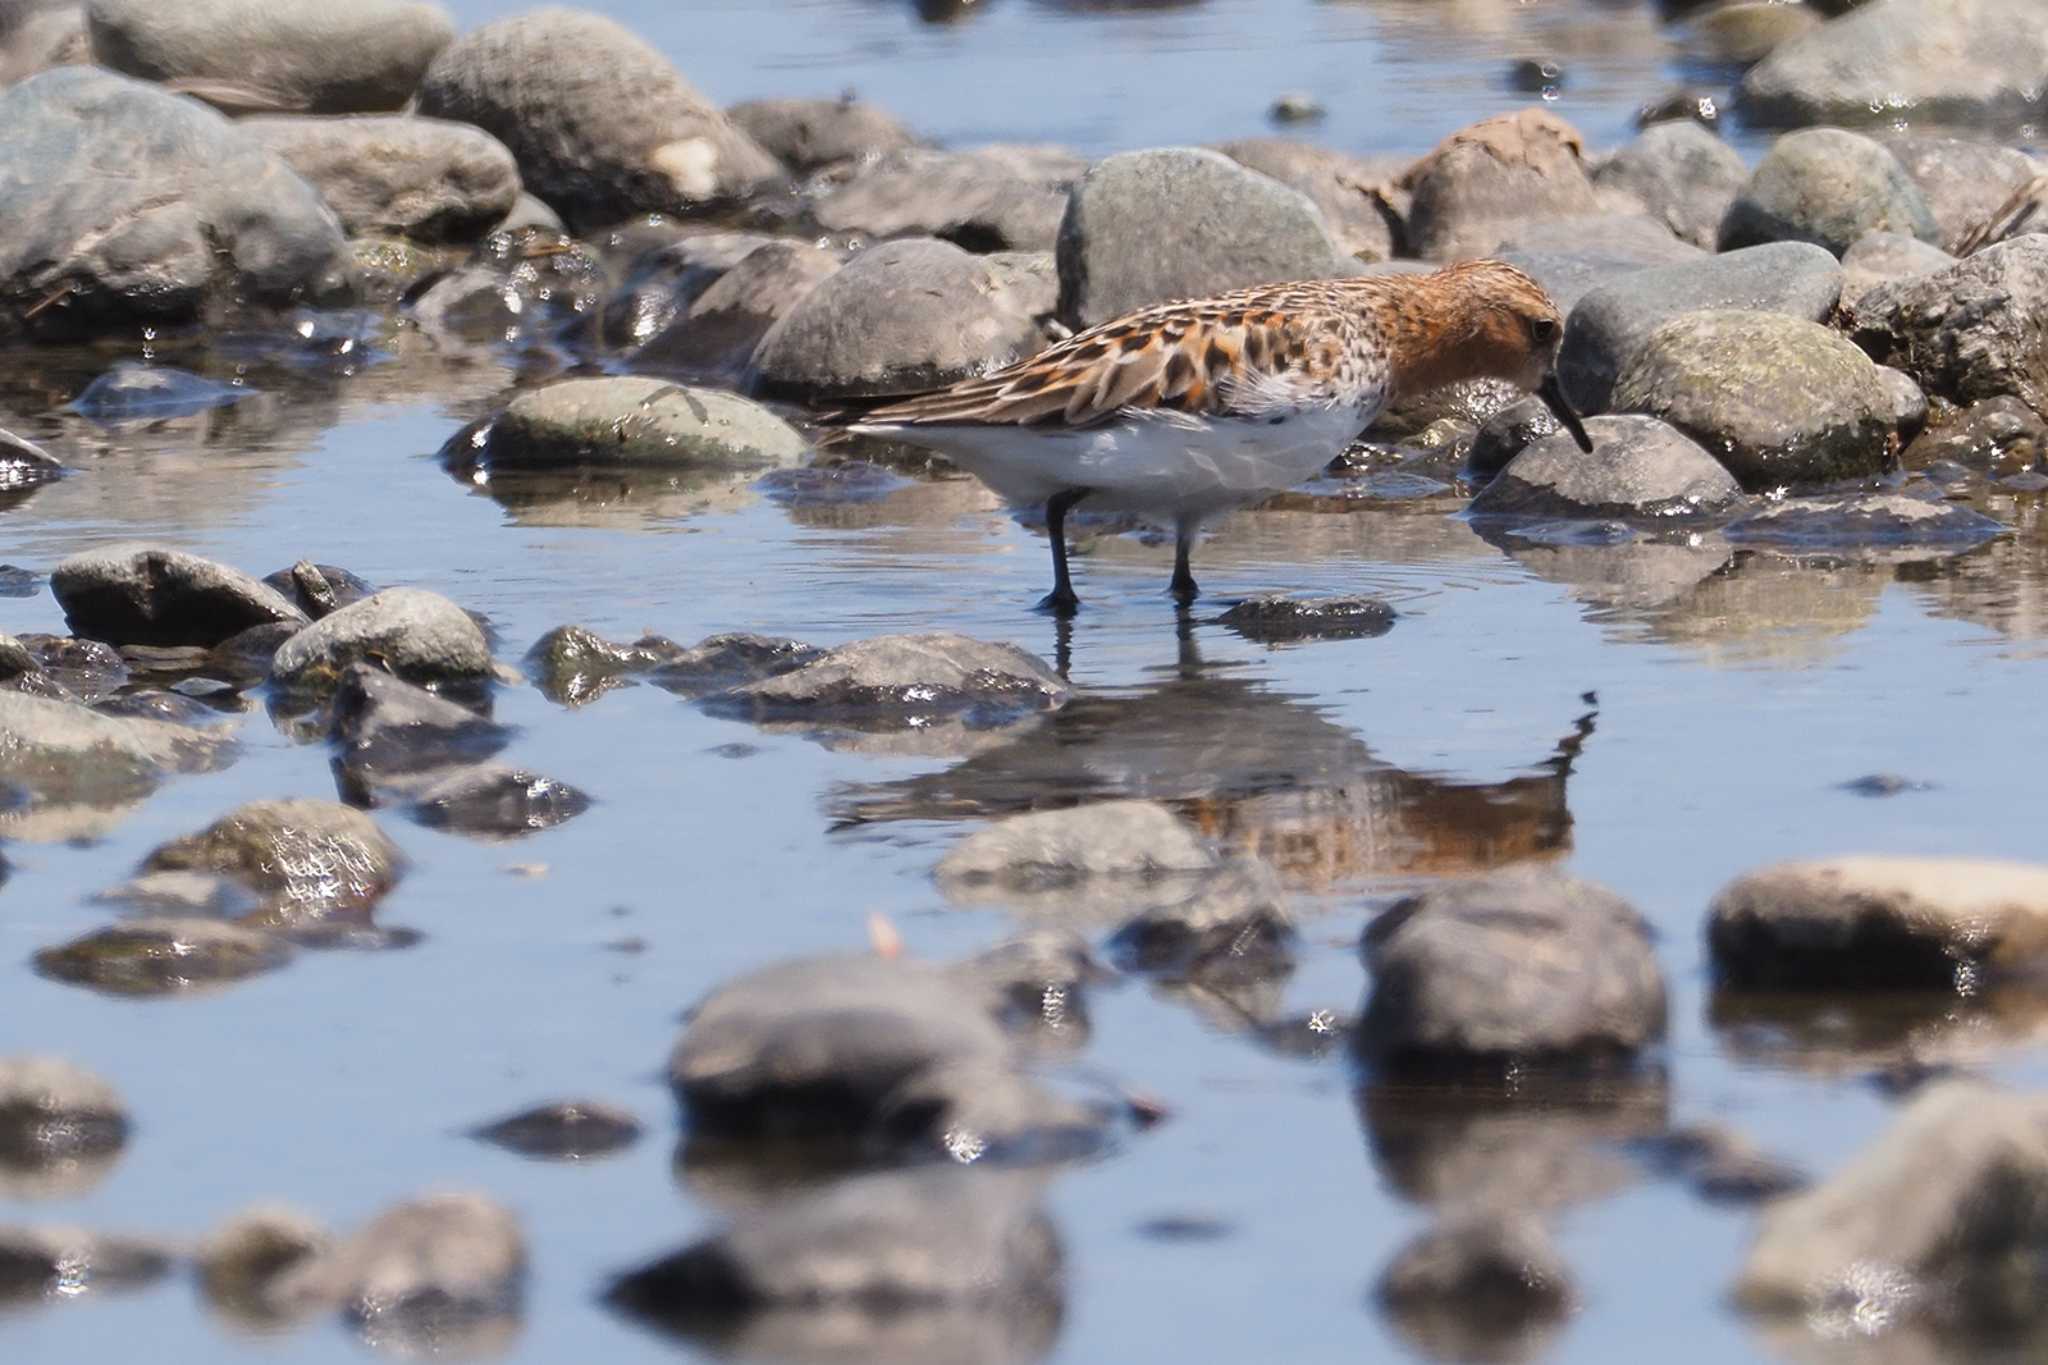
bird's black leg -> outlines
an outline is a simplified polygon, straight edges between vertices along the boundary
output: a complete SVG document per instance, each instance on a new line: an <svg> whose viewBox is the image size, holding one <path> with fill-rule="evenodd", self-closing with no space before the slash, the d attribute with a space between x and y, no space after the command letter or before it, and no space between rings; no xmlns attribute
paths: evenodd
<svg viewBox="0 0 2048 1365"><path fill-rule="evenodd" d="M1064 524L1066 513L1088 493L1088 489L1067 489L1055 494L1048 502L1046 508L1047 529L1051 546L1055 579L1054 590L1038 603L1039 609L1062 615L1071 614L1079 608L1079 600L1073 589L1069 574Z"/></svg>
<svg viewBox="0 0 2048 1365"><path fill-rule="evenodd" d="M1171 594L1182 606L1191 603L1199 594L1199 589L1191 573L1190 556L1197 528L1193 522L1184 522L1177 525L1175 566L1169 588Z"/></svg>

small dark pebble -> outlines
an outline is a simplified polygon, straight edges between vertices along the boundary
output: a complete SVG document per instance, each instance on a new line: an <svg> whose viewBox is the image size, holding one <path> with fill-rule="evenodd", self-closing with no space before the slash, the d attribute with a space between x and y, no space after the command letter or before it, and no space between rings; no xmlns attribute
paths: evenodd
<svg viewBox="0 0 2048 1365"><path fill-rule="evenodd" d="M736 741L713 746L705 751L708 755L729 759L742 759L754 756L762 751L760 747L755 745Z"/></svg>
<svg viewBox="0 0 2048 1365"><path fill-rule="evenodd" d="M1523 92L1537 94L1562 89L1565 83L1564 69L1555 60L1525 58L1515 61L1510 69L1510 84L1513 89Z"/></svg>
<svg viewBox="0 0 2048 1365"><path fill-rule="evenodd" d="M606 1155L625 1149L641 1136L642 1127L630 1113L602 1103L576 1101L545 1104L472 1129L469 1136L520 1154L536 1158L573 1160Z"/></svg>
<svg viewBox="0 0 2048 1365"><path fill-rule="evenodd" d="M1281 124L1293 124L1319 121L1325 117L1327 112L1326 107L1308 93L1292 92L1278 97L1269 108L1268 115L1273 122Z"/></svg>
<svg viewBox="0 0 2048 1365"><path fill-rule="evenodd" d="M1932 790L1932 784L1889 773L1878 773L1867 775L1839 784L1839 789L1852 794L1872 798L1889 797L1905 793Z"/></svg>
<svg viewBox="0 0 2048 1365"><path fill-rule="evenodd" d="M1389 632L1397 615L1383 600L1361 596L1340 596L1321 598L1297 598L1270 593L1245 599L1224 612L1218 621L1245 638L1268 643L1314 639L1345 639L1375 637Z"/></svg>
<svg viewBox="0 0 2048 1365"><path fill-rule="evenodd" d="M1719 130L1722 113L1722 99L1714 93L1700 90L1679 90L1639 107L1635 121L1638 130L1660 122L1689 119L1711 130Z"/></svg>
<svg viewBox="0 0 2048 1365"><path fill-rule="evenodd" d="M1138 1224L1135 1230L1138 1235L1149 1240L1174 1243L1213 1241L1229 1237L1236 1231L1228 1221L1212 1215L1183 1213L1162 1215L1148 1219Z"/></svg>

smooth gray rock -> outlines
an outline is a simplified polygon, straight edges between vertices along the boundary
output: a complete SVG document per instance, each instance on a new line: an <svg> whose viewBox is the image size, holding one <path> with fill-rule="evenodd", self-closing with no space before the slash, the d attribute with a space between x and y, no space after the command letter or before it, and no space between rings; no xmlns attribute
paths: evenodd
<svg viewBox="0 0 2048 1365"><path fill-rule="evenodd" d="M669 465L732 470L771 468L795 464L809 452L809 444L792 427L758 404L724 390L685 387L652 377L568 378L521 394L492 422L484 449L485 458L496 464L525 467L613 464L640 466Z"/></svg>
<svg viewBox="0 0 2048 1365"><path fill-rule="evenodd" d="M1939 245L1948 252L1961 255L1963 240L1993 217L2015 192L2034 180L2040 169L2032 159L2018 149L1983 140L1905 133L1881 138L1922 192L1939 229Z"/></svg>
<svg viewBox="0 0 2048 1365"><path fill-rule="evenodd" d="M1813 31L1823 20L1817 9L1800 3L1788 4L1773 0L1722 0L1719 4L1704 8L1687 26L1688 52L1700 60L1744 66L1754 63L1785 43Z"/></svg>
<svg viewBox="0 0 2048 1365"><path fill-rule="evenodd" d="M1052 250L1071 188L1087 168L1087 162L1060 148L1000 145L960 151L942 151L917 147L899 149L855 170L842 184L823 193L810 207L811 217L828 232L859 234L875 238L935 236L974 252Z"/></svg>
<svg viewBox="0 0 2048 1365"><path fill-rule="evenodd" d="M1585 424L1595 449L1583 453L1569 434L1559 431L1534 440L1469 504L1470 515L1544 518L1643 519L1661 522L1712 516L1740 501L1743 492L1733 476L1701 446L1666 423L1650 417L1625 415L1590 418Z"/></svg>
<svg viewBox="0 0 2048 1365"><path fill-rule="evenodd" d="M1928 275L1954 264L1955 258L1936 246L1909 235L1887 231L1873 231L1859 238L1843 256L1842 305L1852 310L1863 295L1880 285Z"/></svg>
<svg viewBox="0 0 2048 1365"><path fill-rule="evenodd" d="M2048 235L2032 234L1994 245L1935 273L1874 288L1857 301L1851 321L1853 339L1877 360L1907 372L1929 393L1960 404L2008 394L2018 397L2037 412L2048 416Z"/></svg>
<svg viewBox="0 0 2048 1365"><path fill-rule="evenodd" d="M498 226L513 207L521 190L517 167L505 146L478 128L437 119L406 117L259 117L244 120L238 125L317 188L351 235L386 232L428 242L471 241Z"/></svg>
<svg viewBox="0 0 2048 1365"><path fill-rule="evenodd" d="M71 701L0 690L0 780L29 793L34 804L112 805L134 800L154 789L167 774L216 766L231 750L230 742L218 733L165 721L103 715ZM0 830L23 837L8 821L0 818Z"/></svg>
<svg viewBox="0 0 2048 1365"><path fill-rule="evenodd" d="M840 254L805 242L775 241L756 248L691 301L685 313L655 333L633 353L638 368L676 368L690 370L737 371L744 368L762 338L778 319L787 314L816 286L842 268Z"/></svg>
<svg viewBox="0 0 2048 1365"><path fill-rule="evenodd" d="M283 966L291 952L283 938L217 919L199 918L132 918L34 954L34 969L45 977L112 995L142 997L167 995L229 983Z"/></svg>
<svg viewBox="0 0 2048 1365"><path fill-rule="evenodd" d="M1714 246L1723 215L1750 176L1742 157L1719 137L1689 119L1653 124L1607 159L1593 172L1593 184L1602 191L1620 191L1643 203L1646 212L1666 224L1679 238L1710 250Z"/></svg>
<svg viewBox="0 0 2048 1365"><path fill-rule="evenodd" d="M915 136L893 116L878 107L849 98L835 99L780 98L745 101L724 111L728 120L791 170L804 173L842 162L871 159L917 144Z"/></svg>
<svg viewBox="0 0 2048 1365"><path fill-rule="evenodd" d="M585 705L626 682L634 675L645 673L678 656L682 648L662 637L649 636L628 646L612 642L581 626L566 625L547 632L529 648L524 660L526 670L544 696L557 704L572 707Z"/></svg>
<svg viewBox="0 0 2048 1365"><path fill-rule="evenodd" d="M452 20L439 5L408 0L354 0L342 6L315 0L193 0L169 5L150 0L90 0L86 7L95 61L125 74L166 83L232 110L339 114L398 110L411 98L429 64L454 35Z"/></svg>
<svg viewBox="0 0 2048 1365"><path fill-rule="evenodd" d="M1877 366L1838 332L1787 314L1731 310L1686 313L1658 327L1635 353L1614 385L1610 407L1659 417L1702 444L1751 492L1880 474L1896 462L1895 398Z"/></svg>
<svg viewBox="0 0 2048 1365"><path fill-rule="evenodd" d="M287 690L325 692L332 688L351 664L373 659L404 680L424 685L448 684L463 687L479 686L492 674L489 647L481 630L468 614L444 597L422 589L400 587L384 590L327 616L289 638L275 652L272 677Z"/></svg>
<svg viewBox="0 0 2048 1365"><path fill-rule="evenodd" d="M215 645L249 627L280 622L304 625L307 616L263 582L230 567L161 545L123 545L77 554L59 562L51 574L50 585L71 629L80 636L125 645Z"/></svg>
<svg viewBox="0 0 2048 1365"><path fill-rule="evenodd" d="M1959 973L2032 972L2048 958L2048 866L1995 860L1884 855L1860 855L1776 864L1741 876L1718 893L1709 910L1708 939L1718 977L1731 986L1803 989L1955 989Z"/></svg>
<svg viewBox="0 0 2048 1365"><path fill-rule="evenodd" d="M825 651L793 639L740 632L729 632L710 636L685 649L659 637L645 638L634 647L662 655L648 679L655 685L684 697L699 698L790 672L824 656Z"/></svg>
<svg viewBox="0 0 2048 1365"><path fill-rule="evenodd" d="M1541 220L1504 238L1491 254L1528 272L1567 315L1586 294L1646 269L1710 260L1709 254L1672 233L1663 223L1643 214L1606 214Z"/></svg>
<svg viewBox="0 0 2048 1365"><path fill-rule="evenodd" d="M1449 882L1404 898L1366 927L1363 946L1373 980L1357 1037L1365 1056L1396 1067L1577 1059L1604 1060L1630 1055L1664 1037L1666 992L1646 923L1630 905L1606 889L1544 869L1511 871Z"/></svg>
<svg viewBox="0 0 2048 1365"><path fill-rule="evenodd" d="M538 228L494 230L466 263L442 276L411 300L410 310L422 330L439 341L503 348L525 341L553 337L559 330L594 311L611 286L603 266L590 248L559 232Z"/></svg>
<svg viewBox="0 0 2048 1365"><path fill-rule="evenodd" d="M1805 243L1778 243L1707 258L1694 263L1643 270L1587 293L1570 311L1557 369L1566 396L1583 415L1609 411L1614 380L1658 325L1679 314L1701 309L1732 308L1780 312L1817 322L1832 314L1841 291L1841 267L1826 250Z"/></svg>
<svg viewBox="0 0 2048 1365"><path fill-rule="evenodd" d="M420 113L476 125L503 142L516 157L524 184L580 232L603 227L642 212L685 214L731 203L782 175L781 165L709 104L654 48L619 24L599 14L571 9L544 9L484 24L449 43L426 73L419 90Z"/></svg>
<svg viewBox="0 0 2048 1365"><path fill-rule="evenodd" d="M1289 138L1255 137L1218 144L1215 149L1239 164L1303 193L1316 204L1339 250L1360 261L1377 262L1392 259L1402 247L1403 229L1392 184L1408 163L1405 157L1362 158Z"/></svg>
<svg viewBox="0 0 2048 1365"><path fill-rule="evenodd" d="M937 717L964 717L976 723L997 724L1061 706L1072 692L1068 684L1036 657L1008 644L993 644L950 633L881 636L834 648L788 671L740 686L712 700L715 712L773 720L843 721L896 727L922 725Z"/></svg>
<svg viewBox="0 0 2048 1365"><path fill-rule="evenodd" d="M1436 1359L1485 1360L1518 1359L1561 1325L1572 1309L1576 1298L1569 1266L1540 1222L1525 1213L1461 1212L1405 1244L1382 1274L1374 1291L1380 1306L1401 1333Z"/></svg>
<svg viewBox="0 0 2048 1365"><path fill-rule="evenodd" d="M330 917L366 915L401 878L405 859L368 813L338 803L311 799L252 801L234 809L201 830L158 846L142 863L143 872L199 872L222 878L248 889L287 921L278 927L297 927Z"/></svg>
<svg viewBox="0 0 2048 1365"><path fill-rule="evenodd" d="M1093 803L1070 808L1011 816L974 831L952 848L935 868L935 878L948 898L961 903L1001 903L1013 895L1027 899L1044 891L1071 889L1090 881L1141 882L1212 868L1218 859L1194 830L1158 803L1134 800Z"/></svg>
<svg viewBox="0 0 2048 1365"><path fill-rule="evenodd" d="M1883 143L1842 129L1815 127L1780 136L1725 211L1717 242L1723 252L1775 241L1807 241L1824 247L1838 257L1867 232L1897 231L1931 244L1941 235L1924 195Z"/></svg>
<svg viewBox="0 0 2048 1365"><path fill-rule="evenodd" d="M1930 414L1930 405L1925 393L1914 379L1900 370L1889 366L1879 366L1879 375L1892 399L1891 419L1898 432L1898 440L1903 444L1913 441L1924 428Z"/></svg>
<svg viewBox="0 0 2048 1365"><path fill-rule="evenodd" d="M922 391L1025 358L1045 343L1027 301L989 261L942 241L914 239L871 246L810 290L765 332L750 361L754 383L766 394L800 399L869 396Z"/></svg>
<svg viewBox="0 0 2048 1365"><path fill-rule="evenodd" d="M1818 1323L1850 1321L1857 1305L1876 1299L1899 1318L1976 1331L2039 1320L2034 1274L2048 1236L2048 1110L2039 1096L2009 1094L1974 1081L1950 1080L1928 1085L1906 1105L1881 1135L1836 1173L1811 1189L1766 1208L1734 1285L1734 1300L1750 1312Z"/></svg>
<svg viewBox="0 0 2048 1365"><path fill-rule="evenodd" d="M559 826L590 809L591 798L579 789L560 780L500 764L481 764L460 769L414 793L409 813L423 825L484 839L514 839Z"/></svg>
<svg viewBox="0 0 2048 1365"><path fill-rule="evenodd" d="M1313 202L1300 192L1241 166L1220 153L1192 148L1162 148L1116 154L1094 165L1070 195L1058 236L1059 316L1069 327L1087 327L1138 308L1177 299L1203 297L1257 284L1347 274L1351 263Z"/></svg>
<svg viewBox="0 0 2048 1365"><path fill-rule="evenodd" d="M65 337L153 324L179 324L244 305L343 302L352 291L339 222L305 181L218 113L155 86L82 65L51 70L0 92L0 222L0 332Z"/></svg>
<svg viewBox="0 0 2048 1365"><path fill-rule="evenodd" d="M1540 398L1527 396L1489 416L1479 427L1467 457L1467 466L1474 479L1491 479L1534 441L1562 429L1554 414Z"/></svg>
<svg viewBox="0 0 2048 1365"><path fill-rule="evenodd" d="M1819 123L1880 124L1904 117L1938 123L2023 116L2037 105L2039 92L2048 82L2048 13L2031 0L1874 0L1773 51L1746 74L1737 93L1742 115L1752 121L1783 127Z"/></svg>
<svg viewBox="0 0 2048 1365"><path fill-rule="evenodd" d="M626 350L637 348L681 320L694 300L754 251L780 239L758 232L705 230L664 241L633 256L622 281L604 300L596 318L596 333L605 346Z"/></svg>
<svg viewBox="0 0 2048 1365"><path fill-rule="evenodd" d="M1488 119L1457 132L1408 171L1403 184L1414 193L1408 219L1408 248L1425 259L1449 261L1489 255L1502 240L1545 218L1594 216L1604 209L1585 167L1583 141L1576 129L1543 109L1529 109Z"/></svg>
<svg viewBox="0 0 2048 1365"><path fill-rule="evenodd" d="M126 1144L130 1126L127 1108L110 1085L69 1061L54 1057L18 1055L0 1057L0 1190L26 1176L69 1163L108 1159Z"/></svg>

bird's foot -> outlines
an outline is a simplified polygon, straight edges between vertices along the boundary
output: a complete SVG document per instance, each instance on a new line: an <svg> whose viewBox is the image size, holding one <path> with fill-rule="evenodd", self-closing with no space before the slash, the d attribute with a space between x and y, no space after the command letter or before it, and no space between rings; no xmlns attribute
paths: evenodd
<svg viewBox="0 0 2048 1365"><path fill-rule="evenodd" d="M1061 617L1073 616L1080 608L1080 598L1070 590L1056 590L1048 594L1037 603L1035 609L1039 612Z"/></svg>

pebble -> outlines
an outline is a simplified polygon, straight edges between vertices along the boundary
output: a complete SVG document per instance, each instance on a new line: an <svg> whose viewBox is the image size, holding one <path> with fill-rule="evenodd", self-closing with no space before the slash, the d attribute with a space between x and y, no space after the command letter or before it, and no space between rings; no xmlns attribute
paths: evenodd
<svg viewBox="0 0 2048 1365"><path fill-rule="evenodd" d="M421 588L390 588L344 607L299 631L278 647L273 662L273 678L287 692L330 693L353 663L376 662L402 679L424 686L450 686L463 691L479 689L492 675L492 659L483 632L469 615L446 598Z"/></svg>
<svg viewBox="0 0 2048 1365"><path fill-rule="evenodd" d="M2025 863L1893 855L1862 855L1774 865L1739 877L1717 894L1709 911L1708 942L1722 983L1737 988L1873 989L1913 987L1950 990L1975 983L1983 973L2028 971L2048 952L2048 868Z"/></svg>
<svg viewBox="0 0 2048 1365"><path fill-rule="evenodd" d="M375 589L350 571L335 565L319 565L301 559L289 567L265 576L262 582L291 602L310 620L318 620L373 593Z"/></svg>
<svg viewBox="0 0 2048 1365"><path fill-rule="evenodd" d="M1657 418L1634 415L1591 417L1584 425L1595 446L1590 454L1580 451L1570 435L1558 430L1534 440L1472 500L1468 510L1472 517L1503 517L1646 520L1661 523L1699 519L1725 512L1742 500L1742 489L1725 467L1696 442Z"/></svg>
<svg viewBox="0 0 2048 1365"><path fill-rule="evenodd" d="M1327 114L1327 108L1312 95L1302 92L1290 92L1277 97L1268 109L1268 118L1279 124L1295 124L1321 121Z"/></svg>
<svg viewBox="0 0 2048 1365"><path fill-rule="evenodd" d="M272 1326L297 1314L293 1305L272 1298L273 1285L288 1271L331 1250L332 1240L326 1230L309 1216L287 1207L262 1207L238 1214L209 1236L195 1253L200 1283L210 1305L242 1321L259 1326Z"/></svg>
<svg viewBox="0 0 2048 1365"><path fill-rule="evenodd" d="M1777 140L1729 206L1718 231L1718 246L1725 251L1781 240L1813 242L1839 257L1867 232L1898 232L1935 245L1941 234L1926 199L1891 152L1879 141L1841 129L1815 128L1788 133Z"/></svg>
<svg viewBox="0 0 2048 1365"><path fill-rule="evenodd" d="M578 232L607 227L641 212L689 214L730 204L783 177L781 164L715 109L654 48L620 24L594 12L556 8L491 21L460 36L442 50L419 83L420 114L475 125L507 145L518 162L522 182Z"/></svg>
<svg viewBox="0 0 2048 1365"><path fill-rule="evenodd" d="M438 119L396 116L319 118L279 116L244 119L237 126L315 186L350 235L389 234L429 243L473 242L497 227L512 210L522 187L511 151L479 128Z"/></svg>
<svg viewBox="0 0 2048 1365"><path fill-rule="evenodd" d="M1281 977L1293 969L1295 921L1286 892L1273 869L1257 861L1242 859L1227 863L1199 879L1184 898L1146 908L1125 922L1109 943L1114 957L1128 969L1181 980L1220 983Z"/></svg>
<svg viewBox="0 0 2048 1365"><path fill-rule="evenodd" d="M127 1109L114 1089L100 1078L61 1058L30 1055L0 1056L0 1193L16 1199L74 1196L103 1178L128 1140L131 1128Z"/></svg>
<svg viewBox="0 0 2048 1365"><path fill-rule="evenodd" d="M579 1160L616 1154L639 1140L643 1130L638 1120L629 1112L601 1102L561 1101L533 1107L471 1129L469 1136L520 1155L553 1160Z"/></svg>
<svg viewBox="0 0 2048 1365"><path fill-rule="evenodd" d="M1627 1057L1664 1037L1667 998L1647 926L1631 906L1605 889L1546 870L1525 870L1455 881L1404 898L1368 926L1362 946L1373 978L1358 1035L1359 1047L1374 1061L1403 1066L1518 1063L1568 1060L1603 1061Z"/></svg>
<svg viewBox="0 0 2048 1365"><path fill-rule="evenodd" d="M282 938L222 921L200 918L144 917L91 932L65 944L36 952L33 961L39 975L116 996L141 997L168 995L229 983L281 967L291 952Z"/></svg>
<svg viewBox="0 0 2048 1365"><path fill-rule="evenodd" d="M257 895L282 926L301 927L335 918L364 919L401 878L404 857L368 814L337 803L311 799L253 801L238 807L198 832L162 844L143 860L143 872L192 872L220 877Z"/></svg>

